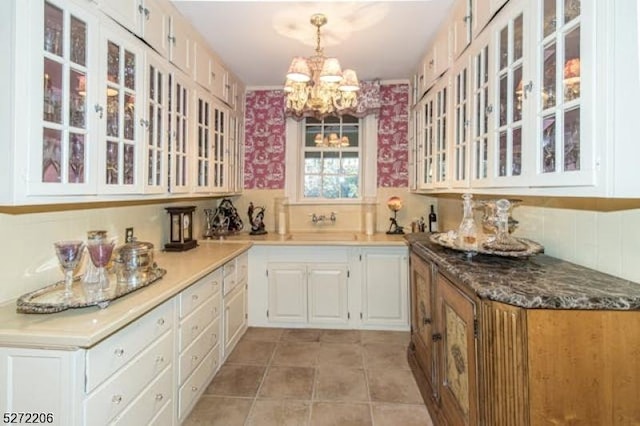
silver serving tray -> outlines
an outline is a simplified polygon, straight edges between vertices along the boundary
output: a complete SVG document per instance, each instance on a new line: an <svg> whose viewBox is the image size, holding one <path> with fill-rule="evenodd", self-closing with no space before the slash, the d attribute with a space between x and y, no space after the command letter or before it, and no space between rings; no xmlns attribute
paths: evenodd
<svg viewBox="0 0 640 426"><path fill-rule="evenodd" d="M101 290L98 285L83 283L80 277L75 277L72 289L73 294L68 301L60 301L65 289L64 280L21 296L16 302L17 306L16 311L20 313L54 313L74 308L82 308L96 305L101 308L106 308L111 301L147 286L161 278L166 274L166 270L159 268L155 268L149 271L147 280L141 283L131 284L117 282L115 274L109 274L109 287Z"/></svg>
<svg viewBox="0 0 640 426"><path fill-rule="evenodd" d="M524 258L540 253L544 252L544 247L538 243L528 239L522 238L515 238L527 248L525 250L515 251L500 251L488 249L483 246L484 239L480 239L477 250L471 251L458 245L456 239L451 232L443 232L441 233L435 233L430 235L430 241L444 247L464 252L470 255L478 254L485 254L505 257Z"/></svg>

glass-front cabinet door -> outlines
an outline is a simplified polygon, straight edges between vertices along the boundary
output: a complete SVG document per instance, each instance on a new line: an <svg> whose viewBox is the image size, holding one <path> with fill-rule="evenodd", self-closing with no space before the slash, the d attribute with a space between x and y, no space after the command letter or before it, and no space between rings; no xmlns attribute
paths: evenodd
<svg viewBox="0 0 640 426"><path fill-rule="evenodd" d="M489 154L490 146L489 117L493 111L493 107L490 103L491 86L489 77L490 73L489 67L490 63L489 57L490 51L486 34L471 52L471 93L470 97L472 107L471 130L471 145L470 180L472 186L484 186L488 185L489 171L492 166L492 158Z"/></svg>
<svg viewBox="0 0 640 426"><path fill-rule="evenodd" d="M95 69L90 62L96 58L90 48L90 41L95 37L96 25L92 17L67 2L45 1L32 4L39 15L36 21L40 22L38 44L31 54L34 61L39 64L39 70L33 70L34 80L39 79L31 111L33 143L30 155L30 165L28 194L33 195L79 195L95 193L95 182L90 158L96 153L96 130L90 108L93 93L89 92L96 77Z"/></svg>
<svg viewBox="0 0 640 426"><path fill-rule="evenodd" d="M434 187L446 187L450 184L449 167L450 163L449 156L449 104L450 100L449 79L446 75L434 86L435 96L434 102L433 121L434 130L433 137L434 175Z"/></svg>
<svg viewBox="0 0 640 426"><path fill-rule="evenodd" d="M146 93L146 116L143 123L145 152L144 156L145 164L144 168L145 178L145 193L167 193L167 187L168 134L167 130L168 86L168 74L167 67L160 58L148 52L147 56L145 81Z"/></svg>
<svg viewBox="0 0 640 426"><path fill-rule="evenodd" d="M195 186L194 191L204 193L211 191L212 164L211 145L211 137L213 128L212 123L211 103L209 95L198 91L196 97L196 150L195 154L196 172Z"/></svg>
<svg viewBox="0 0 640 426"><path fill-rule="evenodd" d="M143 121L142 105L143 92L142 51L130 34L116 26L104 23L102 27L100 43L101 65L101 76L99 84L99 104L95 107L99 111L101 131L101 142L99 160L99 192L104 193L116 194L125 193L138 193L142 192L141 164L140 157L142 150Z"/></svg>
<svg viewBox="0 0 640 426"><path fill-rule="evenodd" d="M229 147L227 137L228 109L219 104L213 103L213 123L212 160L212 168L213 172L212 181L212 189L216 192L226 192L228 185L228 175L227 170L229 151Z"/></svg>
<svg viewBox="0 0 640 426"><path fill-rule="evenodd" d="M435 100L432 92L425 97L425 98L417 107L421 110L416 116L421 124L416 136L418 145L418 156L419 166L418 170L419 174L419 183L418 187L421 189L429 189L433 187L434 177L434 155L435 133L435 116L434 112L435 106Z"/></svg>
<svg viewBox="0 0 640 426"><path fill-rule="evenodd" d="M494 161L492 173L493 182L501 186L516 186L522 183L523 165L530 164L530 158L523 158L524 153L523 146L525 135L523 131L526 121L529 102L526 101L531 97L533 83L529 76L527 50L529 19L529 13L525 2L521 2L504 14L500 20L493 26L493 46L495 54L494 58L496 66L494 74L495 86L495 112L493 116L493 151Z"/></svg>
<svg viewBox="0 0 640 426"><path fill-rule="evenodd" d="M470 66L470 62L466 56L462 56L453 69L453 97L452 101L453 117L453 158L451 183L453 187L467 187L469 183L469 163L470 155L469 151L470 143L471 115L470 117L471 105L469 92Z"/></svg>
<svg viewBox="0 0 640 426"><path fill-rule="evenodd" d="M590 125L583 119L589 112L589 104L584 102L585 98L580 87L588 87L591 76L588 71L593 68L591 52L588 46L593 45L589 31L582 28L583 15L588 16L592 6L590 1L578 0L540 0L537 19L536 38L537 71L539 80L536 93L536 180L544 185L593 184L593 159L590 132L582 131Z"/></svg>
<svg viewBox="0 0 640 426"><path fill-rule="evenodd" d="M190 133L189 128L191 90L186 79L182 77L179 73L175 72L169 75L169 88L170 86L168 109L168 132L170 136L169 159L169 191L173 193L186 193L190 191L189 184L189 171L190 171L188 159L190 154L189 143Z"/></svg>

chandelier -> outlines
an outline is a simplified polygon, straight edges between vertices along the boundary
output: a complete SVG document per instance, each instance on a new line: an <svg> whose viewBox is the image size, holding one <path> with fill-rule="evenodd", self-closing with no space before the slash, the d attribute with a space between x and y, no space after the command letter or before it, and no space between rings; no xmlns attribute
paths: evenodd
<svg viewBox="0 0 640 426"><path fill-rule="evenodd" d="M284 90L286 98L286 109L288 114L300 118L307 116L313 116L319 119L335 114L339 115L355 108L357 104L357 92L360 88L356 72L350 68L342 71L338 59L334 57L324 57L320 42L320 28L328 22L324 14L314 14L309 21L316 27L317 37L317 43L314 55L308 58L300 57L294 57L287 73Z"/></svg>

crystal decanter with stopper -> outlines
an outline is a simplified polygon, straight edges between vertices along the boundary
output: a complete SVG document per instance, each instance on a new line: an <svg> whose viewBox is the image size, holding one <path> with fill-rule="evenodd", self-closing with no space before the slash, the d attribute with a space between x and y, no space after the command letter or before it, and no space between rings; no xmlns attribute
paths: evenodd
<svg viewBox="0 0 640 426"><path fill-rule="evenodd" d="M526 250L526 246L521 242L509 234L509 211L511 204L508 200L504 199L496 200L496 223L497 227L495 239L489 240L483 244L483 248L491 250L505 252L523 251Z"/></svg>
<svg viewBox="0 0 640 426"><path fill-rule="evenodd" d="M478 230L473 215L473 207L472 194L467 193L462 195L463 201L463 217L458 229L457 240L458 246L465 251L473 252L477 251L478 245Z"/></svg>

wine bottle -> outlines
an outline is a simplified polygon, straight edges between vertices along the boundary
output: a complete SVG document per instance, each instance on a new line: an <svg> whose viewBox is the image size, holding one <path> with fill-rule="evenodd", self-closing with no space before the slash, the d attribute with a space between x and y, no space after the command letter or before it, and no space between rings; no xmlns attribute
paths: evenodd
<svg viewBox="0 0 640 426"><path fill-rule="evenodd" d="M434 206L432 204L430 207L430 212L428 217L429 223L429 232L438 232L438 227L437 216L434 210Z"/></svg>

